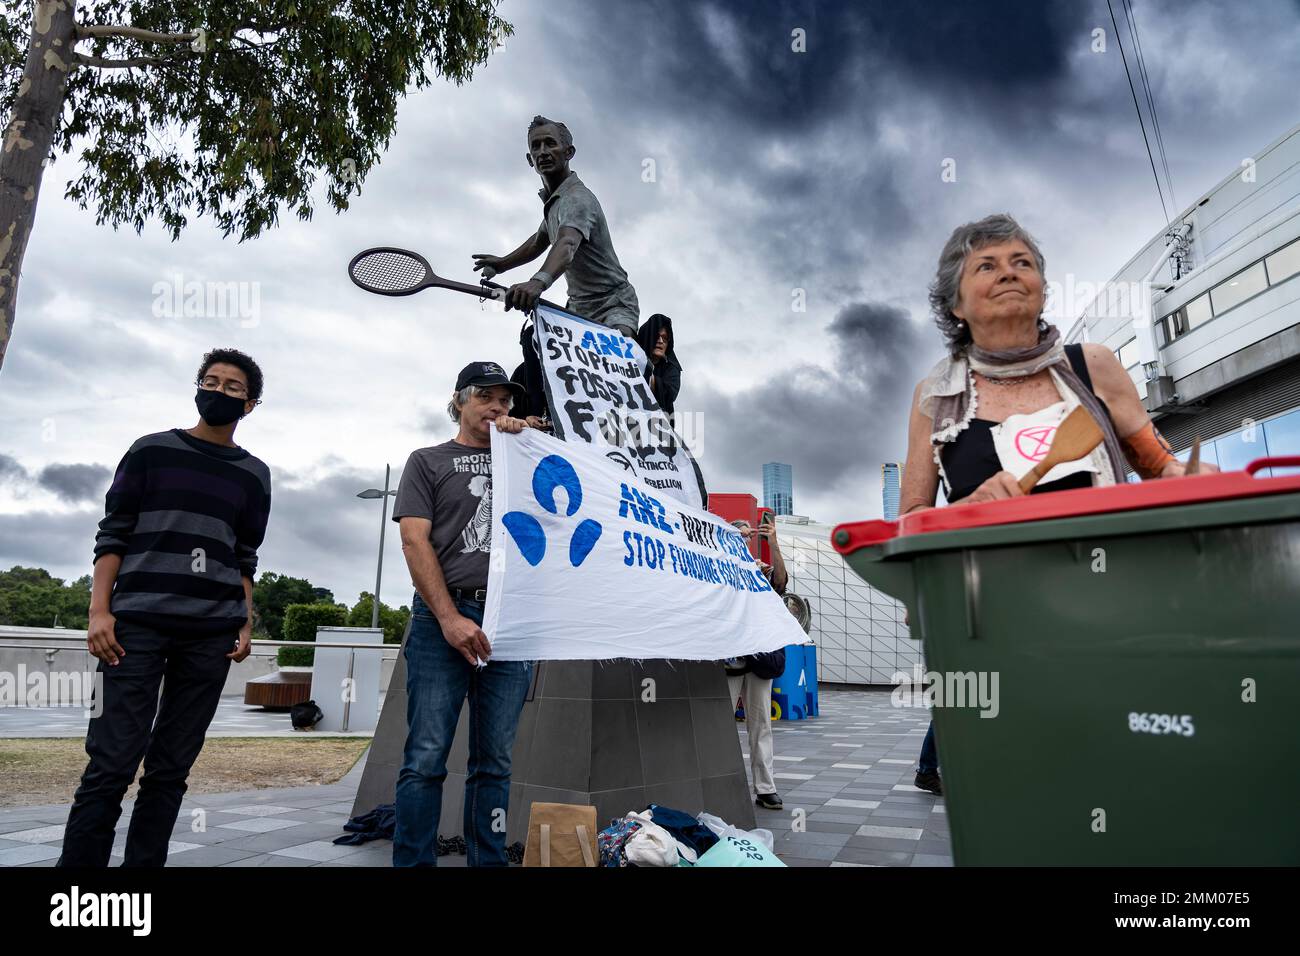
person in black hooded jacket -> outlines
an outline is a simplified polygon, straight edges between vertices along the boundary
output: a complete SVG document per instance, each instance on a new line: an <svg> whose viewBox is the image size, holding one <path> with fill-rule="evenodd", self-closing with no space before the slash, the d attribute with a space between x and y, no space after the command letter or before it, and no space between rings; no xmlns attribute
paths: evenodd
<svg viewBox="0 0 1300 956"><path fill-rule="evenodd" d="M637 340L649 359L646 375L658 404L670 417L673 413L675 402L681 387L681 366L674 350L674 338L671 318L656 312L638 329Z"/></svg>
<svg viewBox="0 0 1300 956"><path fill-rule="evenodd" d="M517 366L511 376L511 381L522 387L524 398L516 397L511 410L512 417L522 418L533 428L543 428L543 423L550 417L543 382L543 374L534 338L534 329L531 322L526 322L521 330L519 339L524 361Z"/></svg>

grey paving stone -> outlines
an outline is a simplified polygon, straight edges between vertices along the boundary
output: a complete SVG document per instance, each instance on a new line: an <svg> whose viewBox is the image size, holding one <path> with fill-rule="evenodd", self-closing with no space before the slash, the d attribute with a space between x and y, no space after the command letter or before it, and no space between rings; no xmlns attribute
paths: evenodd
<svg viewBox="0 0 1300 956"><path fill-rule="evenodd" d="M905 852L868 849L850 846L845 846L835 858L836 861L853 862L881 866L908 866L914 854Z"/></svg>
<svg viewBox="0 0 1300 956"><path fill-rule="evenodd" d="M859 836L855 835L848 838L845 845L863 849L885 850L898 852L915 853L917 841L908 839L900 839L871 836Z"/></svg>
<svg viewBox="0 0 1300 956"><path fill-rule="evenodd" d="M823 861L823 865L836 858L842 849L839 845L831 845L806 843L784 849L778 846L776 851L779 858L789 865L795 859Z"/></svg>
<svg viewBox="0 0 1300 956"><path fill-rule="evenodd" d="M222 829L250 833L265 833L305 825L307 821L303 821L296 818L292 819L278 817L256 817L238 820L218 825Z"/></svg>
<svg viewBox="0 0 1300 956"><path fill-rule="evenodd" d="M321 840L297 845L284 847L278 850L272 851L273 855L309 860L317 862L325 862L340 859L358 852L358 847L347 845L336 845L330 842Z"/></svg>
<svg viewBox="0 0 1300 956"><path fill-rule="evenodd" d="M38 844L62 841L65 824L47 825L49 824L6 832L4 838L8 841L29 844Z"/></svg>
<svg viewBox="0 0 1300 956"><path fill-rule="evenodd" d="M335 828L317 824L310 824L302 827L262 834L240 834L236 831L228 831L235 835L233 839L221 842L220 845L238 849L249 849L266 853L289 846L294 846L319 840L331 840L344 834L341 828Z"/></svg>
<svg viewBox="0 0 1300 956"><path fill-rule="evenodd" d="M916 852L919 854L933 854L938 855L951 856L951 842L946 839L928 839L924 837L916 843ZM930 836L927 832L926 836Z"/></svg>
<svg viewBox="0 0 1300 956"><path fill-rule="evenodd" d="M776 841L775 848L778 853L788 850L795 853L799 853L799 848L809 845L844 846L853 834L808 830L783 835Z"/></svg>
<svg viewBox="0 0 1300 956"><path fill-rule="evenodd" d="M167 866L200 867L212 867L221 866L253 856L261 855L255 851L243 849L235 849L221 844L221 846L205 846L182 853L169 855Z"/></svg>
<svg viewBox="0 0 1300 956"><path fill-rule="evenodd" d="M307 867L316 865L314 861L277 856L269 853L265 854L256 854L222 864L223 867Z"/></svg>
<svg viewBox="0 0 1300 956"><path fill-rule="evenodd" d="M808 816L809 823L815 821L840 825L850 825L855 828L867 821L868 818L865 813L856 813L845 811L838 812L824 811L819 811Z"/></svg>
<svg viewBox="0 0 1300 956"><path fill-rule="evenodd" d="M813 818L809 818L806 824L807 831L814 832L839 833L855 835L859 825L855 822L839 823Z"/></svg>
<svg viewBox="0 0 1300 956"><path fill-rule="evenodd" d="M339 858L336 862L351 866L392 868L392 847L390 841L383 841L383 846L370 848L367 844L367 849Z"/></svg>
<svg viewBox="0 0 1300 956"><path fill-rule="evenodd" d="M30 863L46 860L55 860L61 853L61 847L44 844L27 844L0 851L0 866L19 866Z"/></svg>

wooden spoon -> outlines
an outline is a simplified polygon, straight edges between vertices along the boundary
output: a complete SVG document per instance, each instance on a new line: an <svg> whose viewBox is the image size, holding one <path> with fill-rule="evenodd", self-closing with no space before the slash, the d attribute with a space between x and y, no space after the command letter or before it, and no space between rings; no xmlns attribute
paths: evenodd
<svg viewBox="0 0 1300 956"><path fill-rule="evenodd" d="M1100 427L1085 407L1080 404L1062 422L1055 432L1052 444L1046 457L1021 478L1019 484L1023 493L1028 494L1044 475L1058 464L1075 461L1089 455L1105 438Z"/></svg>

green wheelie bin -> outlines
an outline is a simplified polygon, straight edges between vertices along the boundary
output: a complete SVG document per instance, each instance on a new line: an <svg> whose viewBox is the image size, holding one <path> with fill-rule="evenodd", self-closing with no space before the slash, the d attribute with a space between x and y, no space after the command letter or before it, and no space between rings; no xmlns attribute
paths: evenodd
<svg viewBox="0 0 1300 956"><path fill-rule="evenodd" d="M1256 475L1262 469L1300 466L1300 457L1258 459L1242 471L1053 493L919 511L894 522L868 521L837 526L831 540L859 577L908 606L913 637L921 640L956 865L1295 865L1300 863L1300 474Z"/></svg>

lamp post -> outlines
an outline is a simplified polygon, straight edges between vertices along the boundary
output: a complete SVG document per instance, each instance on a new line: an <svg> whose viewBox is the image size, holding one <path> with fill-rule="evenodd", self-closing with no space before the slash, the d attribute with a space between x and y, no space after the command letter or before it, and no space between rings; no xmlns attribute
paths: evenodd
<svg viewBox="0 0 1300 956"><path fill-rule="evenodd" d="M374 488L367 489L357 494L358 498L369 499L382 498L380 540L375 593L373 598L372 619L372 629L379 626L380 589L382 577L382 565L385 533L387 518L387 496L395 496L398 492L389 490L391 467L386 465L384 489L382 491Z"/></svg>

